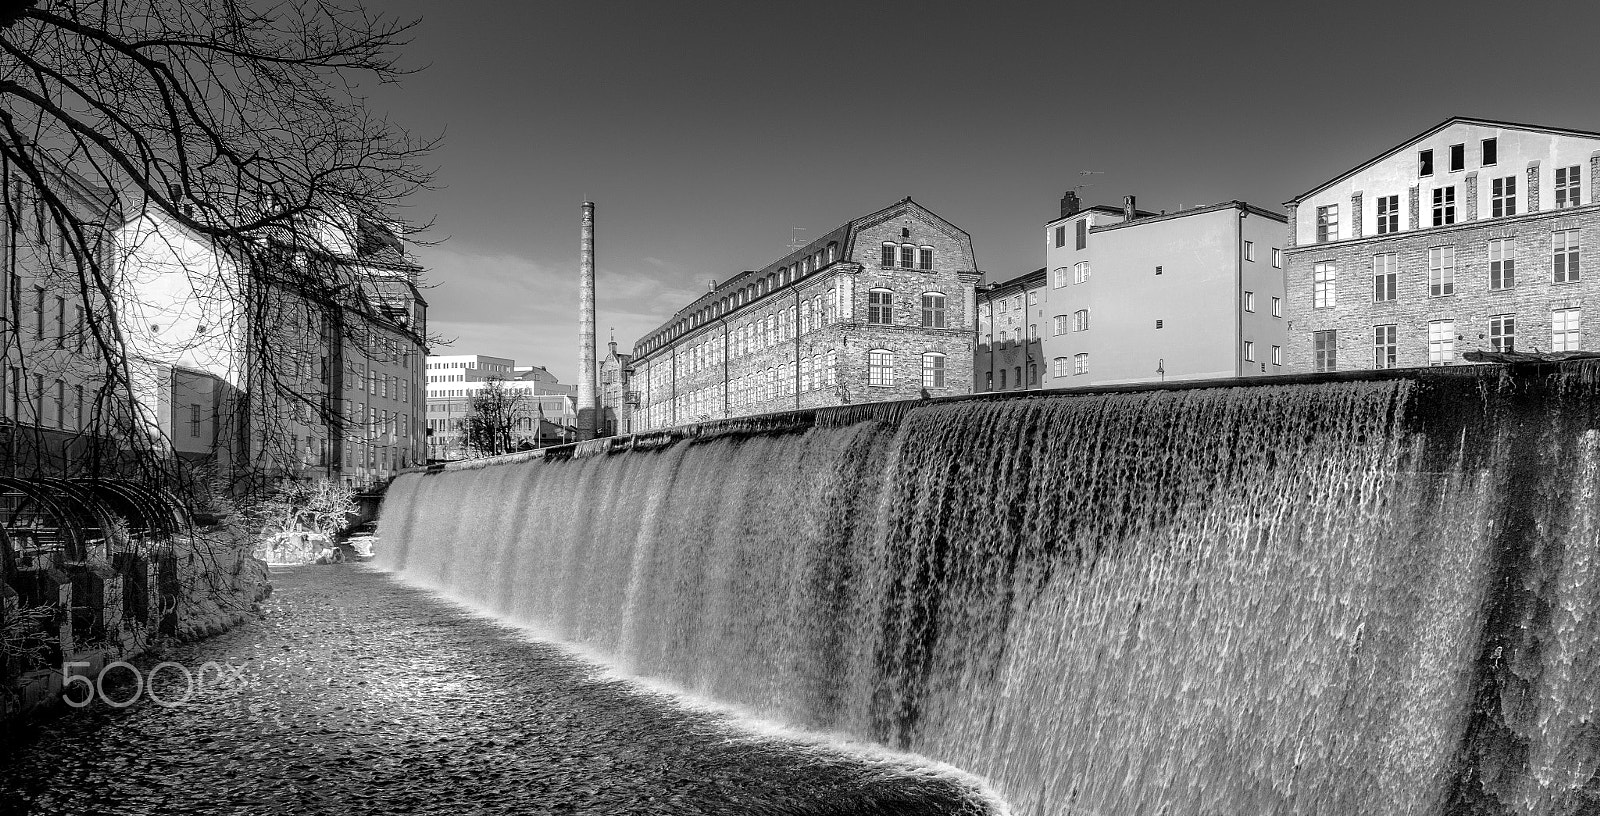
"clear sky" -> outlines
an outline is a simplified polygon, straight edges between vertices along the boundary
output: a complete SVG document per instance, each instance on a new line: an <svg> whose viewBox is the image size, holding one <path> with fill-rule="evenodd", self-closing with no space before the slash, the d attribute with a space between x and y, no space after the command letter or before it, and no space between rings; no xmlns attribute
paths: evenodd
<svg viewBox="0 0 1600 816"><path fill-rule="evenodd" d="M547 367L568 384L577 378L579 208L585 197L597 203L598 325L601 354L611 327L623 351L716 280L779 258L793 239L805 240L908 195L971 233L980 267L994 281L1043 265L1043 223L1057 215L1062 192L1080 185L1086 203L1118 204L1127 193L1150 211L1238 199L1279 211L1287 199L1454 115L1600 131L1600 101L1591 90L1600 73L1600 3L1580 2L1140 2L1022 4L933 2L530 2L371 0L370 8L422 20L404 61L425 69L398 86L367 88L373 107L416 132L446 137L434 160L440 189L419 194L406 218L437 222L417 256L429 271L432 330L456 341L434 353L506 356Z"/></svg>

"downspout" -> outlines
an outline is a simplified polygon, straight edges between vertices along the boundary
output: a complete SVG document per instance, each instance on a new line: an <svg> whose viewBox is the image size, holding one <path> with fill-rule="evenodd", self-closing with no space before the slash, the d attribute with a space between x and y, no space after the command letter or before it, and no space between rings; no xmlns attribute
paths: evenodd
<svg viewBox="0 0 1600 816"><path fill-rule="evenodd" d="M1236 224L1236 272L1233 308L1236 314L1235 343L1236 376L1244 376L1243 368L1245 361L1243 353L1243 325L1244 319L1242 277L1244 254L1243 224L1249 213L1241 202Z"/></svg>
<svg viewBox="0 0 1600 816"><path fill-rule="evenodd" d="M794 344L794 406L797 411L800 407L801 390L800 373L800 325L799 292L797 285L791 285L794 302L794 316L791 322L791 328Z"/></svg>

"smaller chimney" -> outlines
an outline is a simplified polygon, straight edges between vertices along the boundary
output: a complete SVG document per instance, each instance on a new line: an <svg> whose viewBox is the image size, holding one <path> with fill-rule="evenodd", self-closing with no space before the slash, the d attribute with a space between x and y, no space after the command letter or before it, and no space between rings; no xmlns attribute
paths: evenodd
<svg viewBox="0 0 1600 816"><path fill-rule="evenodd" d="M1060 204L1060 215L1064 218L1075 214L1081 210L1081 204L1078 195L1075 191L1067 191L1062 198Z"/></svg>
<svg viewBox="0 0 1600 816"><path fill-rule="evenodd" d="M1133 221L1136 217L1135 195L1125 195L1123 202L1123 206L1125 221Z"/></svg>

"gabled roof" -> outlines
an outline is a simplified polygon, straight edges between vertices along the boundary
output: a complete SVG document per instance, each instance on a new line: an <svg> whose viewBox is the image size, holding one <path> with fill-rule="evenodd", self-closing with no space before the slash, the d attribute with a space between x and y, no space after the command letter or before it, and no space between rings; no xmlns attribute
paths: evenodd
<svg viewBox="0 0 1600 816"><path fill-rule="evenodd" d="M1596 139L1600 139L1600 133L1595 132L1458 116L1450 118L1398 144L1392 148L1341 174L1318 185L1286 202L1285 205L1295 204L1400 152L1409 146L1456 124L1466 124Z"/></svg>

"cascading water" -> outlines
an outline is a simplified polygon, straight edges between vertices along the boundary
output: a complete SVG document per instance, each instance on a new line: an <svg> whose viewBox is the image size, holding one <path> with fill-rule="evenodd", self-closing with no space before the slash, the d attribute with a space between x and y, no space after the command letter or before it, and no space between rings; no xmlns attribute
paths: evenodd
<svg viewBox="0 0 1600 816"><path fill-rule="evenodd" d="M1600 450L1592 371L1554 377L1430 376L1369 381L1082 395L924 405L885 420L762 432L738 426L651 450L402 476L385 499L380 562L409 581L433 587L603 656L619 668L814 731L840 733L923 754L981 775L1021 814L1578 814L1600 809Z"/></svg>

